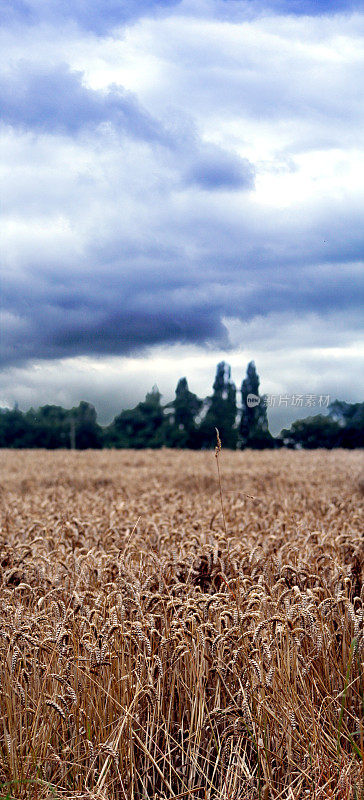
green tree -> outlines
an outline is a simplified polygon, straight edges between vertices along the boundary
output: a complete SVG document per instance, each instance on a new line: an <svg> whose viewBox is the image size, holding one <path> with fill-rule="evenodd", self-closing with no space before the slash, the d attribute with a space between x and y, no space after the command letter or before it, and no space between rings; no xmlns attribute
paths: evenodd
<svg viewBox="0 0 364 800"><path fill-rule="evenodd" d="M351 404L344 401L335 400L329 407L329 414L312 416L301 420L297 420L292 424L290 429L283 429L278 438L286 447L301 447L306 449L343 447L352 449L358 447L364 447L364 403Z"/></svg>
<svg viewBox="0 0 364 800"><path fill-rule="evenodd" d="M166 419L168 423L165 427L165 442L167 446L174 447L180 447L195 448L197 445L197 432L196 419L204 402L189 390L187 379L183 377L178 382L175 392L175 399L170 403L165 406L165 409L172 409L172 412L167 415Z"/></svg>
<svg viewBox="0 0 364 800"><path fill-rule="evenodd" d="M329 416L321 415L317 415L300 420L297 420L292 424L290 429L283 429L280 434L279 438L285 446L293 448L300 447L306 449L326 448L329 449L339 446L340 440L340 426L338 422L334 420Z"/></svg>
<svg viewBox="0 0 364 800"><path fill-rule="evenodd" d="M22 412L16 407L13 409L1 409L0 414L0 446L8 448L18 448L31 447L31 431L29 423Z"/></svg>
<svg viewBox="0 0 364 800"><path fill-rule="evenodd" d="M344 401L335 400L329 407L330 416L333 420L337 421L340 427L339 446L352 449L358 447L364 447L364 403L355 403L351 404Z"/></svg>
<svg viewBox="0 0 364 800"><path fill-rule="evenodd" d="M249 447L257 449L261 449L274 446L274 441L269 431L266 406L266 397L259 394L260 379L257 373L254 361L248 363L246 376L242 383L241 388L242 407L239 428L239 439L241 448Z"/></svg>
<svg viewBox="0 0 364 800"><path fill-rule="evenodd" d="M139 449L149 447L153 448L160 447L164 442L164 430L167 424L161 403L161 394L155 385L151 392L147 393L145 400L132 409L123 411L115 417L113 422L105 433L105 440L108 446L120 448L135 448Z"/></svg>
<svg viewBox="0 0 364 800"><path fill-rule="evenodd" d="M237 413L236 394L236 386L231 380L231 368L226 362L222 361L217 366L212 395L206 399L205 404L207 409L199 427L198 442L200 447L214 447L216 443L216 428L218 428L223 447L236 450L237 440L236 417Z"/></svg>
<svg viewBox="0 0 364 800"><path fill-rule="evenodd" d="M102 430L97 423L97 418L96 411L93 405L85 401L81 401L78 407L74 408L69 412L67 412L67 432L69 440L68 446L70 446L71 440L71 433L72 419L74 424L75 440L76 449L99 449L102 445Z"/></svg>
<svg viewBox="0 0 364 800"><path fill-rule="evenodd" d="M35 410L31 408L25 415L26 419L30 427L32 443L27 446L31 447L36 447L50 449L69 448L69 423L68 419L69 411L59 406L47 404Z"/></svg>
<svg viewBox="0 0 364 800"><path fill-rule="evenodd" d="M81 401L78 407L70 410L54 405L45 405L36 409L31 408L25 414L16 409L9 411L5 410L0 412L0 446L23 448L41 448L50 449L69 448L71 443L71 423L74 422L76 445L77 449L94 448L102 447L102 430L96 420L96 412L93 406L85 401Z"/></svg>

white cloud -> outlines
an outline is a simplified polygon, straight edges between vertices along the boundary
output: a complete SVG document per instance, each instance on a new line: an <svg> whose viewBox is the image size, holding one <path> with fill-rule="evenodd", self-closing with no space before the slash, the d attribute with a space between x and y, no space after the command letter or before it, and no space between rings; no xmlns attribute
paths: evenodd
<svg viewBox="0 0 364 800"><path fill-rule="evenodd" d="M255 357L266 392L322 390L353 400L359 398L357 347L360 340L359 294L364 250L362 218L364 150L363 140L364 13L315 18L267 14L247 16L246 6L235 5L207 2L178 4L157 19L144 18L99 37L71 23L1 30L0 74L52 73L61 67L79 97L97 101L105 112L103 121L75 130L3 125L0 130L5 264L2 323L4 358L11 364L30 357L32 364L8 367L3 372L3 403L75 402L84 394L106 413L139 400L155 379L169 397L179 376L185 372L195 392L208 393L216 362L223 357L232 363L234 376L239 383L248 360ZM142 137L131 127L117 128L110 103L116 86L132 93L131 108L148 124ZM255 166L255 190L248 191L250 165ZM130 353L136 345L135 358L117 358L116 353ZM225 319L231 342L223 342ZM72 123L73 105L67 105L68 123ZM211 169L220 158L218 171Z"/></svg>

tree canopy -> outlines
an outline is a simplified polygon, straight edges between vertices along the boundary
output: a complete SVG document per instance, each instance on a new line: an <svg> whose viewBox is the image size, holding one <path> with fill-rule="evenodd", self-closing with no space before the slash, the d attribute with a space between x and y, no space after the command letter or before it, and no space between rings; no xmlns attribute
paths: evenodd
<svg viewBox="0 0 364 800"><path fill-rule="evenodd" d="M266 397L259 394L260 380L253 360L248 364L246 376L241 385L241 391L242 405L239 429L240 435L240 444L242 448L247 447L262 449L274 446L273 438L269 432L268 425L266 402Z"/></svg>
<svg viewBox="0 0 364 800"><path fill-rule="evenodd" d="M177 382L174 399L166 404L162 404L162 396L156 385L134 408L122 410L107 427L98 425L95 407L82 400L77 407L66 409L56 405L48 405L22 412L16 407L12 409L0 409L0 447L57 449L62 448L158 448L163 446L172 448L209 449L215 448L217 427L224 449L259 449L277 447L305 448L364 447L364 403L351 403L335 400L329 407L327 413L296 420L289 429L283 429L276 439L269 432L266 397L260 394L260 380L253 360L248 364L246 374L241 384L241 403L239 407L235 385L231 378L231 367L222 360L217 366L211 395L202 400L190 390L186 376Z"/></svg>
<svg viewBox="0 0 364 800"><path fill-rule="evenodd" d="M205 414L200 424L198 432L198 439L200 447L207 448L214 446L216 442L216 428L219 429L221 440L227 448L236 449L238 432L236 425L237 409L235 384L231 380L231 368L226 362L222 361L217 366L215 378L213 386L213 394L205 399Z"/></svg>

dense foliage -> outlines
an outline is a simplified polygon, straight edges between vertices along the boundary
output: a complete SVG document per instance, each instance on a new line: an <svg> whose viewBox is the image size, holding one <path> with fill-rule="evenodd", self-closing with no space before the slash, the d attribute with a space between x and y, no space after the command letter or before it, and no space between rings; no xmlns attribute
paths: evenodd
<svg viewBox="0 0 364 800"><path fill-rule="evenodd" d="M325 447L330 449L334 447L342 447L347 448L364 447L364 403L351 404L336 400L330 407L330 412L327 416L319 415L295 421L292 425L290 430L283 430L280 435L280 440L287 446L294 447L298 445L307 449L313 449L319 447Z"/></svg>
<svg viewBox="0 0 364 800"><path fill-rule="evenodd" d="M364 403L351 404L337 400L331 404L328 415L319 415L295 421L289 430L284 429L276 439L269 433L266 397L259 394L260 381L253 361L249 363L241 388L241 406L238 408L236 387L231 378L230 366L222 360L217 366L212 394L203 400L189 390L187 379L182 377L177 384L174 400L163 406L159 389L155 386L135 408L121 411L107 427L101 427L97 422L95 407L83 400L78 407L69 410L53 405L46 405L36 410L32 409L24 413L17 409L0 409L0 447L11 448L81 449L118 448L133 448L137 449L166 447L172 448L207 449L215 447L217 427L224 447L230 449L264 449L285 446L293 448L342 447L349 448L364 447Z"/></svg>

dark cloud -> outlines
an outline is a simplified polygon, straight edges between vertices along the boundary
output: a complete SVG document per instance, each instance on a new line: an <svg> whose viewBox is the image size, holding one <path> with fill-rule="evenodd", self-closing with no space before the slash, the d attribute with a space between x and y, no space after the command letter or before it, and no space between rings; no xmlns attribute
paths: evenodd
<svg viewBox="0 0 364 800"><path fill-rule="evenodd" d="M202 143L191 126L185 126L182 134L177 128L169 132L155 119L142 108L132 93L124 91L122 87L110 86L106 92L92 90L84 84L82 72L71 71L65 63L47 69L22 61L11 73L0 75L0 97L1 119L5 124L38 132L66 134L72 136L85 129L95 129L102 125L111 126L118 132L133 138L161 144L169 148L176 159L183 183L199 185L203 190L254 188L254 168L250 162L224 150L220 147Z"/></svg>
<svg viewBox="0 0 364 800"><path fill-rule="evenodd" d="M20 308L15 298L3 320L2 332L2 364L20 362L31 359L56 358L84 355L128 355L140 353L146 347L157 344L191 343L204 345L211 341L227 342L226 331L215 308L209 308L206 301L191 305L176 302L167 286L159 295L151 290L146 301L145 293L130 300L133 291L129 281L127 286L120 285L111 302L107 289L103 292L100 286L90 285L90 292L95 291L98 296L89 297L85 291L77 306L73 297L71 303L58 301L48 286L41 297L35 292L29 293L26 306ZM19 325L9 325L12 319L21 321ZM108 280L105 274L102 282L107 286ZM44 298L46 292L49 298Z"/></svg>
<svg viewBox="0 0 364 800"><path fill-rule="evenodd" d="M243 258L230 270L226 264L213 267L211 243L211 259L202 257L189 264L180 259L173 265L168 261L159 264L159 269L150 272L147 265L135 273L131 264L120 263L120 272L113 266L112 272L100 264L87 271L74 269L72 277L66 279L59 268L53 268L50 275L35 270L22 278L8 274L3 280L2 364L20 362L29 359L55 358L85 355L138 354L151 345L185 343L228 347L228 340L222 320L226 316L246 321L273 313L297 313L316 312L321 316L337 310L353 314L364 300L364 279L358 264L313 266L293 263L283 268L271 262L248 267ZM217 242L217 232L211 230L211 242Z"/></svg>
<svg viewBox="0 0 364 800"><path fill-rule="evenodd" d="M332 14L336 12L346 12L363 7L363 0L263 0L259 3L254 0L250 1L256 6L262 6L271 9L276 12L298 15L313 15L317 16L327 14ZM241 2L241 0L224 0L227 2Z"/></svg>
<svg viewBox="0 0 364 800"><path fill-rule="evenodd" d="M205 147L195 157L186 173L186 178L187 182L195 183L203 189L209 190L218 189L230 189L253 188L254 184L254 169L252 164L246 159L242 159L235 155L228 153L220 148Z"/></svg>
<svg viewBox="0 0 364 800"><path fill-rule="evenodd" d="M154 140L163 138L163 134L155 121L141 109L135 97L120 87L110 87L107 92L95 91L82 84L82 72L71 71L66 64L43 68L22 61L10 75L4 74L0 75L0 98L1 120L7 124L48 132L56 132L73 134L86 127L97 126L103 123L110 123L118 130L138 138Z"/></svg>
<svg viewBox="0 0 364 800"><path fill-rule="evenodd" d="M163 13L182 4L182 0L103 0L99 2L92 0L23 0L2 0L0 14L1 24L21 23L36 25L43 23L57 24L74 23L83 29L101 35L109 33L115 28L141 17ZM295 15L323 15L349 11L363 8L363 0L221 0L211 4L212 9L221 6L225 15L240 13L258 15L265 11Z"/></svg>
<svg viewBox="0 0 364 800"><path fill-rule="evenodd" d="M83 355L132 355L156 345L193 344L229 348L224 318L231 317L243 323L273 314L305 315L313 311L322 319L337 311L356 316L362 292L364 247L361 186L341 188L355 157L349 152L347 162L343 132L362 125L361 81L362 65L348 46L355 22L347 29L341 51L341 20L325 34L303 21L265 22L243 29L216 23L218 2L196 4L196 21L187 2L185 15L163 25L143 25L130 36L131 61L126 60L126 72L148 70L149 57L160 80L145 82L143 101L150 112L145 111L133 95L114 85L101 92L87 87L81 74L65 64L42 67L22 62L0 81L1 118L12 130L3 129L4 159L11 175L4 193L5 232L9 239L8 271L2 279L1 355L3 365ZM27 23L45 21L61 28L66 19L101 33L130 18L177 4L49 2L5 3ZM62 52L63 42L44 56L51 62L78 45L86 47L78 63L92 64L94 39L74 31ZM293 13L327 13L328 3L271 2L271 9ZM108 57L109 40L104 40L97 57L106 75L118 72L117 49ZM323 172L317 159L307 166L302 138L310 136L314 150L322 149ZM263 11L269 4L226 0L227 18L234 8ZM323 135L329 140L334 130L341 152L324 161L330 147L322 145ZM257 193L253 193L256 170L249 160L239 156L247 145L257 157ZM39 26L39 42L52 29ZM298 154L292 173L286 162ZM297 183L286 181L288 171ZM210 141L226 143L226 150ZM282 182L271 178L282 173ZM331 12L340 6L330 3Z"/></svg>
<svg viewBox="0 0 364 800"><path fill-rule="evenodd" d="M67 22L75 23L83 29L98 34L106 34L116 27L124 24L136 18L146 15L150 16L154 13L174 7L181 0L101 0L97 3L92 0L41 0L2 0L0 15L1 22L7 24L24 22L33 25L38 25L43 22L57 25Z"/></svg>

